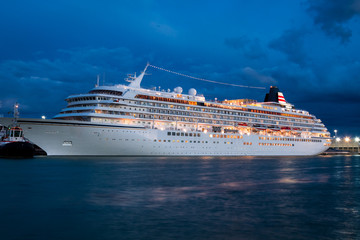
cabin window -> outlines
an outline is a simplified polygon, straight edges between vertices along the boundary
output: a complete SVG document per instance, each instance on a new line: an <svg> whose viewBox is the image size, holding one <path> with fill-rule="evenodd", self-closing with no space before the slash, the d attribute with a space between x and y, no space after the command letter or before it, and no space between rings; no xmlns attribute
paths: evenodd
<svg viewBox="0 0 360 240"><path fill-rule="evenodd" d="M22 131L17 130L15 131L14 132L14 137L22 137Z"/></svg>

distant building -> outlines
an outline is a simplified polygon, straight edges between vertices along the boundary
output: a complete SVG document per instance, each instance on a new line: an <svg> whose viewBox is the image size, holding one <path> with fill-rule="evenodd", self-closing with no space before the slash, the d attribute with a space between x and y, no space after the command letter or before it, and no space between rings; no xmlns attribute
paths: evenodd
<svg viewBox="0 0 360 240"><path fill-rule="evenodd" d="M330 149L336 150L337 151L353 153L360 153L360 151L359 138L351 138L348 137L344 138L337 138L333 139L331 144Z"/></svg>

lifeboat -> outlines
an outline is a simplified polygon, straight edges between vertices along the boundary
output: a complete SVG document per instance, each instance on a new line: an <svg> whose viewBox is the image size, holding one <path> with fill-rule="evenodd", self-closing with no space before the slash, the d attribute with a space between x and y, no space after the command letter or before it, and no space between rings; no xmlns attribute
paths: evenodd
<svg viewBox="0 0 360 240"><path fill-rule="evenodd" d="M248 126L248 124L246 123L240 122L242 123L238 123L239 126Z"/></svg>
<svg viewBox="0 0 360 240"><path fill-rule="evenodd" d="M290 129L292 128L283 126L282 128L281 126L281 130L292 130Z"/></svg>
<svg viewBox="0 0 360 240"><path fill-rule="evenodd" d="M258 130L263 131L261 130L265 130L268 128L266 126L258 124L254 124L253 127Z"/></svg>
<svg viewBox="0 0 360 240"><path fill-rule="evenodd" d="M270 125L272 126L268 126L268 129L274 131L280 131L281 130L279 126L274 126Z"/></svg>

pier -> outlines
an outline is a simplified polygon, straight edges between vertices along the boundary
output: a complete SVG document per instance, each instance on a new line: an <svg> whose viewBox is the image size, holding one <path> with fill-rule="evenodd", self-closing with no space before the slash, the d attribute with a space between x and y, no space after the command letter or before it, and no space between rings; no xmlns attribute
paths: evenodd
<svg viewBox="0 0 360 240"><path fill-rule="evenodd" d="M333 137L330 147L324 154L328 155L333 154L360 154L360 141L359 137L352 138L350 137L345 137L341 138L339 137L335 137L334 139Z"/></svg>

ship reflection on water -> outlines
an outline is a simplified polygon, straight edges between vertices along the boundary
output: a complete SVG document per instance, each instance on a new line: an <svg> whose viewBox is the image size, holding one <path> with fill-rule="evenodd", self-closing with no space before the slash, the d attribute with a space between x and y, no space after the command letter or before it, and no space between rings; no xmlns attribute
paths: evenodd
<svg viewBox="0 0 360 240"><path fill-rule="evenodd" d="M360 239L359 220L360 174L360 156L322 156L320 157L270 158L249 157L239 158L200 157L196 158L53 158L37 158L25 161L16 161L4 160L0 161L0 188L2 192L0 199L1 224L0 235L8 239L197 239Z"/></svg>

